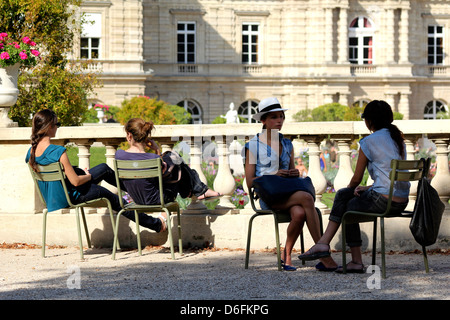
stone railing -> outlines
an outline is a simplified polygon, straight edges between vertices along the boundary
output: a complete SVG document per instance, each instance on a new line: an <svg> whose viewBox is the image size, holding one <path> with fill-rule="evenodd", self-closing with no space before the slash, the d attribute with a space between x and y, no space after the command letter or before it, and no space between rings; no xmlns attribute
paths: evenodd
<svg viewBox="0 0 450 320"><path fill-rule="evenodd" d="M235 188L235 182L230 169L237 173L243 170L241 154L242 144L233 141L244 142L261 130L261 124L240 124L236 125L197 125L157 126L153 137L162 147L163 151L172 149L177 142L182 141L188 146L190 166L198 171L202 180L206 181L201 169L203 142L215 140L218 163L218 172L214 182L214 189L226 195L220 200L219 208L235 209L230 200ZM314 184L317 196L317 206L327 213L328 209L322 201L322 196L327 187L327 182L320 168L320 145L326 138L336 141L339 169L333 183L336 190L347 185L353 173L351 165L351 145L355 139L370 134L363 122L359 122L307 123L285 123L282 133L293 140L296 154L300 152L299 147L305 148L309 156L309 164L308 173ZM42 210L24 161L25 155L29 147L30 128L0 128L0 212L12 213L17 212L23 213L38 212ZM414 159L416 151L416 142L425 135L435 145L436 163L436 173L431 182L447 207L450 194L449 151L450 129L450 120L409 120L395 122L405 135L407 148L407 159ZM90 161L90 147L95 143L102 143L106 148L106 162L111 166L117 148L121 142L125 141L123 126L116 124L112 125L93 125L78 127L60 127L52 143L64 145L70 142L78 146L79 167L88 168ZM188 209L203 209L202 204L192 203ZM411 190L411 198L415 199L416 185Z"/></svg>

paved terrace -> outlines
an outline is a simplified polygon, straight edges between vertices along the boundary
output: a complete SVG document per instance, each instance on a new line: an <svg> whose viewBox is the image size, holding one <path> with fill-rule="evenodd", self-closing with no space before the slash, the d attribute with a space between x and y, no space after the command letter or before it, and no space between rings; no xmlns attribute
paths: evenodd
<svg viewBox="0 0 450 320"><path fill-rule="evenodd" d="M230 168L236 173L243 170L240 152L241 145L233 139L244 141L261 130L260 124L240 124L236 125L203 125L157 126L154 136L164 150L170 150L176 142L183 140L189 147L190 165L200 173L201 178L205 179L200 169L203 142L214 140L217 146L218 173L214 182L214 189L225 194L216 210L207 210L203 204L192 204L182 212L182 236L184 245L202 247L207 244L216 248L245 249L248 221L253 212L248 208L237 210L229 200L236 187ZM41 244L42 206L37 195L24 159L29 146L30 128L0 128L0 226L0 243L17 243ZM309 123L285 123L282 133L293 140L297 155L302 148L306 148L309 156L309 174L316 188L317 200L316 206L323 210L325 227L328 220L327 214L329 210L322 201L322 196L326 190L327 183L319 164L320 143L327 138L335 140L338 146L339 168L334 184L336 189L346 186L352 174L350 145L354 139L369 134L363 122ZM407 120L395 122L406 136L407 158L415 158L415 143L425 135L434 144L436 157L436 173L431 183L437 190L442 200L447 206L442 223L438 241L431 249L448 249L450 213L448 203L450 195L450 177L448 161L450 133L450 120ZM118 145L126 139L123 128L120 124L76 127L61 127L52 142L63 145L71 142L79 147L79 167L89 167L90 148L95 142L106 145L106 162L111 165ZM47 234L48 245L76 246L77 242L75 215L69 210L60 210L49 214ZM104 208L90 208L88 212L87 219L93 245L97 247L109 248L112 244L113 235L109 215ZM410 234L407 219L389 219L387 226L387 250L414 250L419 247ZM258 250L275 247L273 232L273 219L266 217L255 220L252 247ZM135 225L126 219L121 219L119 238L121 247L136 247ZM143 229L142 234L143 245L168 246L167 233L159 234ZM371 224L364 224L365 248L371 246ZM412 185L410 207L414 204L416 188ZM307 248L312 244L309 234L305 232ZM339 237L335 238L332 249L338 249ZM280 239L284 243L284 232Z"/></svg>

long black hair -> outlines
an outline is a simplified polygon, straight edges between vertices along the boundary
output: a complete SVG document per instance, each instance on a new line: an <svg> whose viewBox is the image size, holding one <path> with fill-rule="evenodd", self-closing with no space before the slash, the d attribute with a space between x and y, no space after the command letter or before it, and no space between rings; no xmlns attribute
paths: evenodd
<svg viewBox="0 0 450 320"><path fill-rule="evenodd" d="M389 131L392 139L393 139L397 146L402 159L403 159L405 154L404 147L404 137L402 132L393 123L393 112L391 106L387 102L380 100L372 100L365 108L362 117L367 120L370 127L376 131L383 128L387 128Z"/></svg>

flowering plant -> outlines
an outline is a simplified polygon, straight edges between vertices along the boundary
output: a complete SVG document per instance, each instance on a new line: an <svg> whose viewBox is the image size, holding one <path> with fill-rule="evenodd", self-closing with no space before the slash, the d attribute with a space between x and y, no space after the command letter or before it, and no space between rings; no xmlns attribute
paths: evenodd
<svg viewBox="0 0 450 320"><path fill-rule="evenodd" d="M107 105L95 104L94 107L96 109L100 108L101 109L105 112L109 111L109 108L111 108Z"/></svg>
<svg viewBox="0 0 450 320"><path fill-rule="evenodd" d="M3 32L4 33L0 33L0 66L5 67L15 65L16 63L20 63L24 66L32 66L36 65L40 52L34 49L36 43L32 41L29 37L23 37L21 42L14 41L9 38L8 34Z"/></svg>

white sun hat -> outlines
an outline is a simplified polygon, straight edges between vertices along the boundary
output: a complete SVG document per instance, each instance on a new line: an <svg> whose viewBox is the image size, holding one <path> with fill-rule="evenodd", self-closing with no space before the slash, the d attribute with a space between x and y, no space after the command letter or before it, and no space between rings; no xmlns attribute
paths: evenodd
<svg viewBox="0 0 450 320"><path fill-rule="evenodd" d="M269 112L284 111L288 110L281 107L281 105L278 100L278 99L274 97L270 97L262 100L261 101L258 106L258 108L259 112L253 115L253 119L260 121L262 115L263 115Z"/></svg>

